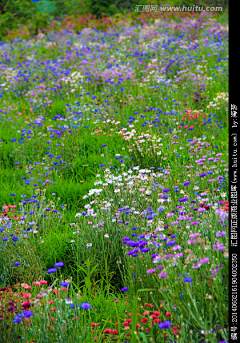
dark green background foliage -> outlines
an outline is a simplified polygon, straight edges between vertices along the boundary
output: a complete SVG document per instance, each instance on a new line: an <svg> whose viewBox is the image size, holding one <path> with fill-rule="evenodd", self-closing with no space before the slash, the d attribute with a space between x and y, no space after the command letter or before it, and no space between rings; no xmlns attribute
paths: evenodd
<svg viewBox="0 0 240 343"><path fill-rule="evenodd" d="M118 0L120 1L112 0L90 0L89 10L94 16L98 18L102 16L103 13L106 16L110 16L120 12L121 14L125 11L134 11L135 9L135 5L146 4L146 1L140 0Z"/></svg>
<svg viewBox="0 0 240 343"><path fill-rule="evenodd" d="M32 0L0 0L0 40L4 40L4 38L10 30L16 30L23 25L32 24L31 31L31 35L36 35L39 29L41 30L47 26L51 19L64 17L69 15L84 14L90 13L97 18L104 16L111 16L117 14L117 13L134 12L136 5L149 4L175 6L191 6L195 5L204 6L223 6L225 9L228 5L228 0L158 0L154 1L150 0L40 0L36 2Z"/></svg>
<svg viewBox="0 0 240 343"><path fill-rule="evenodd" d="M0 0L0 37L2 37L7 34L8 31L11 30L17 29L21 24L25 24L31 17L33 12L36 11L36 7L35 3L32 2L32 0Z"/></svg>

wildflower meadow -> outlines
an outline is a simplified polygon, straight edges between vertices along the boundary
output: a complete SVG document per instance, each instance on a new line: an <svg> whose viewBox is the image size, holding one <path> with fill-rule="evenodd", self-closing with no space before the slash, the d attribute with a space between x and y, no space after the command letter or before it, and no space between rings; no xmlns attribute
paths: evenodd
<svg viewBox="0 0 240 343"><path fill-rule="evenodd" d="M53 20L50 26L32 37L23 30L0 44L0 207L0 342L49 343L91 342L144 343L227 343L229 334L228 319L228 166L228 13L221 12L166 13L156 16L151 13L141 13L120 18L95 19L90 16L80 22L74 17Z"/></svg>

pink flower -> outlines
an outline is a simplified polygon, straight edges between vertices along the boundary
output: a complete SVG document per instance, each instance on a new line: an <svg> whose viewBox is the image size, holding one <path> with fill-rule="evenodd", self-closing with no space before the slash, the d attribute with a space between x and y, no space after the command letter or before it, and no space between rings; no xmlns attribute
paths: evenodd
<svg viewBox="0 0 240 343"><path fill-rule="evenodd" d="M211 260L207 257L206 257L202 259L200 259L200 263L207 263Z"/></svg>
<svg viewBox="0 0 240 343"><path fill-rule="evenodd" d="M163 271L161 272L163 273L158 274L158 277L163 278L167 276L167 273Z"/></svg>
<svg viewBox="0 0 240 343"><path fill-rule="evenodd" d="M149 274L155 273L156 271L156 269L154 268L150 269L149 268L146 272Z"/></svg>
<svg viewBox="0 0 240 343"><path fill-rule="evenodd" d="M197 263L193 265L192 268L195 269L200 268L202 264L201 263Z"/></svg>
<svg viewBox="0 0 240 343"><path fill-rule="evenodd" d="M43 284L41 285L46 284L47 284L47 281L44 280L40 280L40 284Z"/></svg>
<svg viewBox="0 0 240 343"><path fill-rule="evenodd" d="M24 299L29 299L29 297L33 296L29 293L25 293L24 295Z"/></svg>

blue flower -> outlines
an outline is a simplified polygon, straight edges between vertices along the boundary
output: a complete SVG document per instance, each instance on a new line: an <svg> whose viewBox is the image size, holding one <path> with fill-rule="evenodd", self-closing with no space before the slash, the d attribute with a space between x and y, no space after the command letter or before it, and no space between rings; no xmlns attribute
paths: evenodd
<svg viewBox="0 0 240 343"><path fill-rule="evenodd" d="M26 310L28 311L24 311L23 314L25 317L29 317L33 316L34 313L32 311Z"/></svg>
<svg viewBox="0 0 240 343"><path fill-rule="evenodd" d="M203 177L207 175L207 173L206 173L199 174L199 177Z"/></svg>
<svg viewBox="0 0 240 343"><path fill-rule="evenodd" d="M183 282L191 283L193 280L191 277L185 277L187 278L183 278Z"/></svg>
<svg viewBox="0 0 240 343"><path fill-rule="evenodd" d="M54 264L54 267L63 267L64 265L64 263L62 262L58 262Z"/></svg>
<svg viewBox="0 0 240 343"><path fill-rule="evenodd" d="M183 198L178 200L180 201L178 202L184 202L188 201L188 198Z"/></svg>
<svg viewBox="0 0 240 343"><path fill-rule="evenodd" d="M171 328L171 322L170 321L166 321L164 322L163 322L159 324L158 325L158 326L160 329Z"/></svg>
<svg viewBox="0 0 240 343"><path fill-rule="evenodd" d="M21 262L17 261L13 264L16 266L20 265L20 263Z"/></svg>
<svg viewBox="0 0 240 343"><path fill-rule="evenodd" d="M83 309L90 309L92 305L91 304L86 302L85 304L85 302L83 303L79 306Z"/></svg>
<svg viewBox="0 0 240 343"><path fill-rule="evenodd" d="M19 323L23 321L23 319L21 317L17 316L16 316L13 321L13 323Z"/></svg>
<svg viewBox="0 0 240 343"><path fill-rule="evenodd" d="M60 281L60 286L65 287L67 287L69 284L69 282L62 281L61 283Z"/></svg>
<svg viewBox="0 0 240 343"><path fill-rule="evenodd" d="M47 272L47 273L51 274L49 273L55 273L57 271L56 268L50 268L52 269L48 269Z"/></svg>
<svg viewBox="0 0 240 343"><path fill-rule="evenodd" d="M123 292L127 291L128 289L128 287L124 287L120 290Z"/></svg>

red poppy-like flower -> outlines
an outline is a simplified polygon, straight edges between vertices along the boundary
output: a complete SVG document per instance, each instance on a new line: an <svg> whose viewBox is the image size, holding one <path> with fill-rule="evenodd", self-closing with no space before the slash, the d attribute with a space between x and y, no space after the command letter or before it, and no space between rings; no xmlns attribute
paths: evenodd
<svg viewBox="0 0 240 343"><path fill-rule="evenodd" d="M147 318L143 318L141 321L142 324L143 322L143 324L147 322L149 320Z"/></svg>
<svg viewBox="0 0 240 343"><path fill-rule="evenodd" d="M155 311L153 314L157 316L161 315L160 314L160 312L159 311Z"/></svg>

